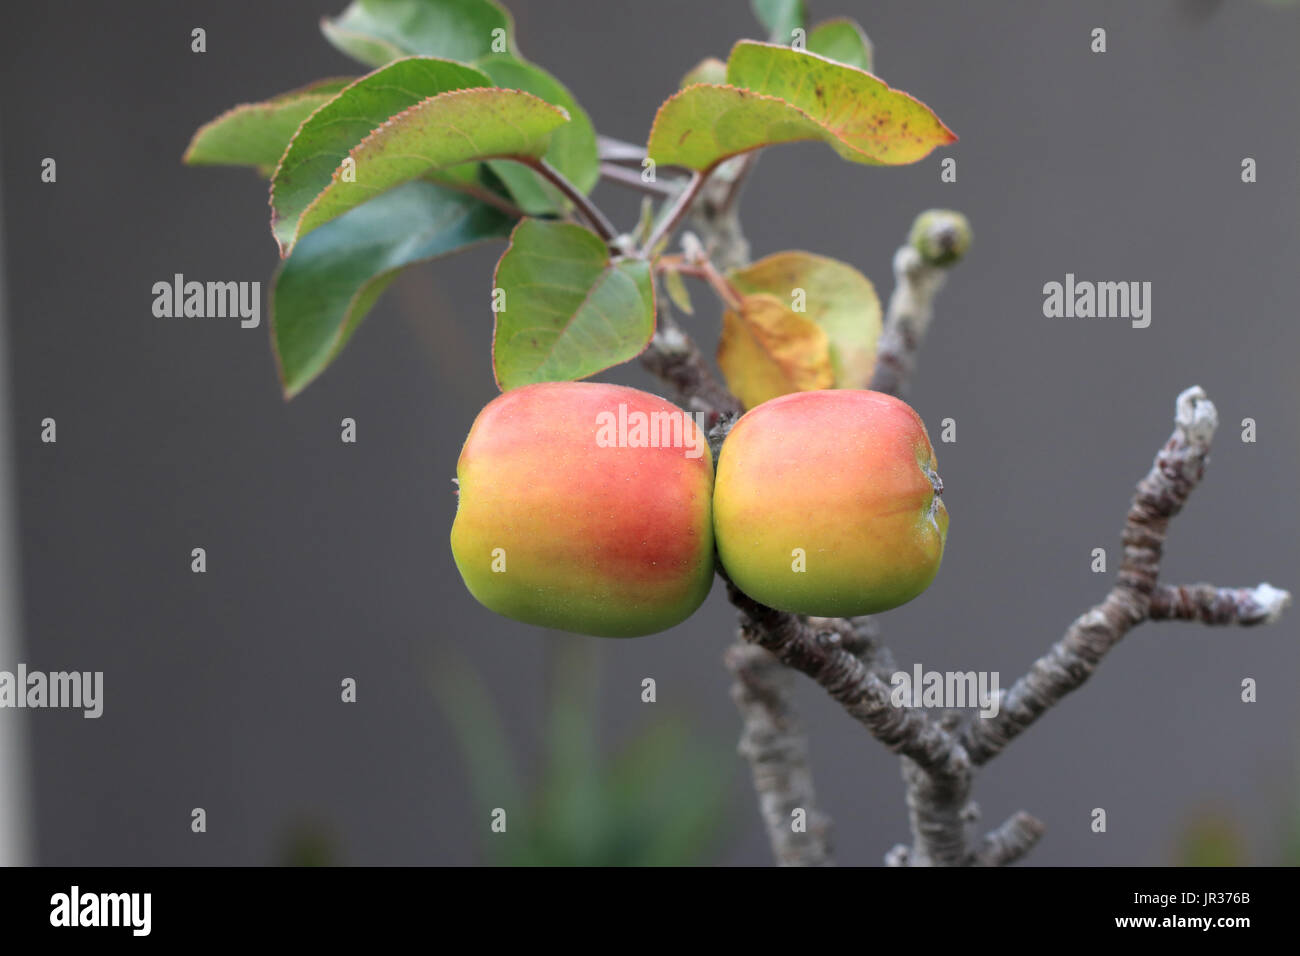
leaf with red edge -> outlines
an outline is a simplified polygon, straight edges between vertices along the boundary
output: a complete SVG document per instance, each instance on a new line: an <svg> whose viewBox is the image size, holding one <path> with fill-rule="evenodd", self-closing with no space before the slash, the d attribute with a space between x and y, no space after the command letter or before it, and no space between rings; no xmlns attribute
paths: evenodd
<svg viewBox="0 0 1300 956"><path fill-rule="evenodd" d="M282 94L264 102L239 104L200 127L193 136L182 161L190 165L235 165L256 167L261 174L270 175L302 122L352 82L352 78L331 78Z"/></svg>
<svg viewBox="0 0 1300 956"><path fill-rule="evenodd" d="M646 153L659 164L679 166L702 172L735 155L769 145L806 140L822 140L845 159L861 164L890 165L913 163L957 138L925 104L859 69L808 52L744 40L735 46L727 64L727 85L699 84L682 90L662 104L652 129Z"/></svg>
<svg viewBox="0 0 1300 956"><path fill-rule="evenodd" d="M568 113L533 95L517 91L492 88L490 79L477 69L450 61L414 56L387 65L350 85L305 120L287 149L271 181L272 228L283 255L288 255L297 241L313 229L393 187L433 171L490 158L517 157L535 159L547 153L551 131L567 122Z"/></svg>

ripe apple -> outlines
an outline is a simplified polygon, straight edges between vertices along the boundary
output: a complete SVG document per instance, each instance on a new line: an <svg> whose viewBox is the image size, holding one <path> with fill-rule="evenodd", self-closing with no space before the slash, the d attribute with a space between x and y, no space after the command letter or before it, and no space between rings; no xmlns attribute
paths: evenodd
<svg viewBox="0 0 1300 956"><path fill-rule="evenodd" d="M733 426L720 451L713 505L718 559L736 587L755 600L780 610L819 616L851 616L879 612L908 602L927 588L939 569L948 525L934 453L921 418L906 403L880 392L847 389L796 392L773 399L750 410Z"/></svg>
<svg viewBox="0 0 1300 956"><path fill-rule="evenodd" d="M528 385L505 392L481 410L462 449L457 468L459 499L450 541L456 564L471 594L490 610L526 623L599 636L633 636L662 631L688 618L708 595L714 571L711 507L713 461L702 428L690 415L662 399L636 389L604 384L564 382Z"/></svg>

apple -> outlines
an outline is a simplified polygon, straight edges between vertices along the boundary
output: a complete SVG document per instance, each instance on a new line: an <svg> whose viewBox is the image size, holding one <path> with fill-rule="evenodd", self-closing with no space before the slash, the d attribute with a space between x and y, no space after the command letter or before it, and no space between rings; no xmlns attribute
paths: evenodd
<svg viewBox="0 0 1300 956"><path fill-rule="evenodd" d="M750 598L782 611L839 618L874 613L904 604L923 592L935 577L941 561L948 524L934 453L922 420L908 404L881 392L843 389L796 392L767 401L739 418L720 450L713 503L715 536L720 564L735 585Z"/></svg>
<svg viewBox="0 0 1300 956"><path fill-rule="evenodd" d="M458 461L458 506L450 537L454 560L470 593L484 606L509 618L536 625L598 636L636 636L665 630L688 618L708 596L714 572L711 502L713 465L703 428L689 414L662 399L639 390L607 384L566 382L533 384L506 391L477 415Z"/></svg>

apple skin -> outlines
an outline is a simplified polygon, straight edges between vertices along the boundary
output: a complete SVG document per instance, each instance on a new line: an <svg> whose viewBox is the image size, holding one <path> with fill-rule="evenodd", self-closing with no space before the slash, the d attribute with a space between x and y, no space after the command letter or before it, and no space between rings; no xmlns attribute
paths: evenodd
<svg viewBox="0 0 1300 956"><path fill-rule="evenodd" d="M750 598L779 610L817 616L842 617L876 613L908 602L927 589L939 569L949 523L933 451L922 420L907 403L879 392L845 389L796 392L769 401L745 413L726 437L719 458L713 505L718 559L733 583ZM796 547L805 551L806 571L794 571Z"/></svg>
<svg viewBox="0 0 1300 956"><path fill-rule="evenodd" d="M525 623L597 636L626 637L659 632L682 622L700 606L710 589L715 569L711 511L713 460L703 435L689 415L663 399L635 389L606 384L565 382L529 385L510 390L488 403L475 420L458 460L458 507L450 538L454 560L471 594L490 610ZM598 438L601 413L617 414L622 403L628 412L667 413L684 418L682 436L689 447L601 447ZM506 572L493 572L494 549L504 549ZM687 455L691 442L699 455Z"/></svg>

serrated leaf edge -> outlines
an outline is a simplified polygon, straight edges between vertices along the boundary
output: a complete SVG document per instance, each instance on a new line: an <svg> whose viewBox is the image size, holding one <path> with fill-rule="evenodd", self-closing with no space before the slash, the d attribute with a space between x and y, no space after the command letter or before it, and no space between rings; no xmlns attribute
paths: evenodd
<svg viewBox="0 0 1300 956"><path fill-rule="evenodd" d="M277 244L280 248L281 258L287 258L302 236L301 225L304 220L321 201L323 196L337 184L343 166L347 158L355 158L357 153L409 114L428 105L431 101L474 93L486 89L510 92L534 100L559 114L565 122L569 122L570 116L567 110L549 103L543 99L525 91L493 86L489 85L481 87L468 87L442 92L426 98L391 116L350 149L347 155L335 169L329 182L302 211L297 218L294 233L287 247L276 237ZM509 159L522 160L517 154L504 153L480 156L476 161L491 159ZM277 216L274 201L274 176L273 176L271 198L273 235ZM393 187L400 184L394 182ZM466 64L456 64L462 67ZM423 57L422 59L434 59Z"/></svg>
<svg viewBox="0 0 1300 956"><path fill-rule="evenodd" d="M266 100L236 104L196 129L181 159L182 164L189 165L191 156L199 140L205 133L234 116L255 109L264 109L289 105L307 97L323 95L312 89L325 84L351 79L347 77L332 77L318 80L311 84L285 92ZM340 89L330 96L330 100L344 90Z"/></svg>

